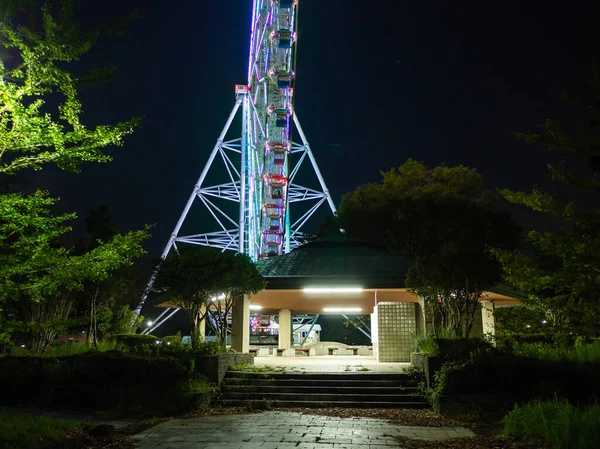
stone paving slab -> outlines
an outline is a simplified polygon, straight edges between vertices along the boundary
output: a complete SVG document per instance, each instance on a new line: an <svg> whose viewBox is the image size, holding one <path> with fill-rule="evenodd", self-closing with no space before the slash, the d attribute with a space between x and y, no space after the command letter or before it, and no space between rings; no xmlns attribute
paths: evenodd
<svg viewBox="0 0 600 449"><path fill-rule="evenodd" d="M236 449L285 449L289 448L318 449L388 449L392 447L401 447L395 437L405 437L413 439L439 441L445 439L474 436L473 432L465 428L457 427L429 427L397 426L382 420L367 418L338 418L281 411L272 411L259 414L209 416L200 418L171 420L160 424L134 436L137 449L211 449L215 448Z"/></svg>

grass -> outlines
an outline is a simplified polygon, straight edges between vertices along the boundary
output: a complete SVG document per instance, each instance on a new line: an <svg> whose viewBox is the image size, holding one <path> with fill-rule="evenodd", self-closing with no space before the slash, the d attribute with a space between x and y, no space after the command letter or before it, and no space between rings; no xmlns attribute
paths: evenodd
<svg viewBox="0 0 600 449"><path fill-rule="evenodd" d="M75 355L93 351L105 352L118 349L121 344L111 341L99 342L97 346L86 343L69 343L50 345L43 354L40 355L43 357L58 357ZM16 356L33 356L33 354L24 348L14 348L13 353Z"/></svg>
<svg viewBox="0 0 600 449"><path fill-rule="evenodd" d="M39 449L47 446L52 442L65 438L85 425L83 422L56 418L40 415L32 415L0 409L0 448L21 449Z"/></svg>
<svg viewBox="0 0 600 449"><path fill-rule="evenodd" d="M514 354L521 356L546 360L565 360L573 362L600 362L600 342L597 341L592 343L576 345L575 347L567 349L545 344L540 344L534 343L514 345L513 350Z"/></svg>
<svg viewBox="0 0 600 449"><path fill-rule="evenodd" d="M565 400L556 400L550 401L539 401L523 406L516 406L504 419L504 435L533 443L545 442L551 449L596 449L600 440L600 405L596 404L583 408L574 407Z"/></svg>
<svg viewBox="0 0 600 449"><path fill-rule="evenodd" d="M229 371L252 372L257 373L274 372L279 370L269 365L259 366L251 364L240 364L238 365L233 365L229 366Z"/></svg>
<svg viewBox="0 0 600 449"><path fill-rule="evenodd" d="M205 377L200 377L202 378L192 379L188 380L185 386L185 390L189 393L194 394L208 393L217 389L216 385L207 381Z"/></svg>

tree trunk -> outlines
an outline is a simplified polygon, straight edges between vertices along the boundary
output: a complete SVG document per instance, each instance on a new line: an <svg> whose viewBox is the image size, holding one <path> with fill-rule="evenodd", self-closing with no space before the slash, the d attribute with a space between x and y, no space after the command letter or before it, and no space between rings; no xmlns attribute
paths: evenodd
<svg viewBox="0 0 600 449"><path fill-rule="evenodd" d="M97 298L99 294L99 287L97 284L94 291L90 298L90 313L88 321L87 343L92 345L97 346L98 342L97 312Z"/></svg>

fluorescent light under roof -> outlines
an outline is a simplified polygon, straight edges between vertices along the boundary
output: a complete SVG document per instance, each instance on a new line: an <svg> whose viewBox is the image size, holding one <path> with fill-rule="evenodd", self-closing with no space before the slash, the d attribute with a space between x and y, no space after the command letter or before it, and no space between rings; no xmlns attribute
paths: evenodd
<svg viewBox="0 0 600 449"><path fill-rule="evenodd" d="M305 293L360 293L364 291L364 289L359 287L336 287L332 288L304 288L303 291Z"/></svg>
<svg viewBox="0 0 600 449"><path fill-rule="evenodd" d="M261 310L262 308L262 306L258 305L249 305L249 309L252 310Z"/></svg>
<svg viewBox="0 0 600 449"><path fill-rule="evenodd" d="M323 312L332 312L345 313L345 312L349 313L354 312L361 312L362 310L361 308L357 308L349 307L345 308L341 307L331 307L329 308L325 308L324 307Z"/></svg>

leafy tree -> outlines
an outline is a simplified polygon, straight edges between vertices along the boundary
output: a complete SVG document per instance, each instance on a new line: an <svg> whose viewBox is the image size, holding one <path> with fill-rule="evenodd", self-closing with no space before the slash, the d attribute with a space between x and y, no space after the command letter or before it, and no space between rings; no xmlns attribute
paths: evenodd
<svg viewBox="0 0 600 449"><path fill-rule="evenodd" d="M30 19L27 26L14 26L9 23L0 23L0 48L3 54L0 58L0 175L11 174L26 168L38 170L48 163L55 164L64 170L77 171L81 162L106 162L112 159L103 150L109 146L122 144L124 136L131 133L140 120L136 119L111 125L99 125L93 128L86 126L81 119L83 112L77 93L82 84L107 72L99 69L77 75L67 70L68 63L77 60L90 50L100 35L99 30L85 30L75 26L73 1L62 1L58 9L53 2L47 2L42 6L39 27Z"/></svg>
<svg viewBox="0 0 600 449"><path fill-rule="evenodd" d="M410 256L413 260L405 284L424 301L424 307L433 321L434 329L441 328L450 330L457 336L469 336L478 302L484 296L484 291L501 279L499 265L487 251L489 245L512 248L516 244L519 230L507 215L496 212L498 196L486 189L480 175L473 169L461 166L457 167L441 166L429 169L420 162L409 160L398 168L382 173L383 182L364 185L343 196L340 211L341 224L350 237L363 239L386 248L393 253Z"/></svg>
<svg viewBox="0 0 600 449"><path fill-rule="evenodd" d="M142 230L114 236L112 240L81 255L76 255L68 248L57 245L51 240L40 239L40 246L28 247L18 253L33 262L12 265L30 267L32 271L22 276L11 275L3 280L11 287L12 295L6 303L5 325L28 343L28 348L35 353L42 353L57 334L65 330L71 323L70 319L75 299L73 292L82 289L86 282L101 282L107 280L113 272L124 266L131 265L133 259L145 253L141 245L148 236L148 231Z"/></svg>
<svg viewBox="0 0 600 449"><path fill-rule="evenodd" d="M547 321L557 329L586 335L598 335L600 314L600 212L598 208L600 187L600 75L596 74L591 81L594 94L589 102L574 101L564 97L571 105L569 122L546 120L539 134L516 134L529 143L546 148L549 152L561 154L562 161L547 164L548 171L557 188L555 193L536 188L529 192L502 190L502 195L509 201L555 217L560 224L552 231L532 231L528 233L529 250L520 252L497 249L495 254L502 264L508 280L530 295L528 306L543 311Z"/></svg>
<svg viewBox="0 0 600 449"><path fill-rule="evenodd" d="M6 186L8 176L25 169L39 170L48 163L65 170L78 171L81 162L107 162L111 157L103 151L108 146L121 145L124 136L130 133L140 120L136 119L111 125L87 126L81 119L83 112L77 89L98 81L113 70L93 70L87 73L76 74L68 70L69 63L78 59L90 49L100 34L100 29L85 30L77 26L74 17L74 1L65 0L60 2L48 1L39 9L32 9L25 21L26 25L14 26L8 20L0 24L0 182ZM17 331L33 342L34 350L40 353L72 312L73 291L81 289L87 280L102 281L118 268L131 263L131 259L143 253L141 243L148 235L147 229L117 236L82 254L60 244L60 237L71 230L69 222L75 218L74 214L53 215L52 209L56 202L47 192L38 191L30 194L0 193L0 325L5 339ZM3 302L9 305L5 311L1 309Z"/></svg>
<svg viewBox="0 0 600 449"><path fill-rule="evenodd" d="M262 290L266 287L266 282L257 270L255 265L247 255L228 253L221 253L222 259L221 269L223 270L221 274L221 280L223 285L221 297L216 300L209 303L208 310L215 321L210 320L209 324L218 336L221 346L225 345L227 340L228 316L234 305L236 300L242 299L244 295L255 294Z"/></svg>
<svg viewBox="0 0 600 449"><path fill-rule="evenodd" d="M77 307L80 313L87 320L86 332L88 343L96 345L101 338L110 334L135 332L134 322L139 324L140 319L133 316L133 311L129 314L131 299L126 294L132 290L138 291L130 266L123 266L106 279L90 279L85 282L83 288L79 294ZM110 242L119 234L119 228L113 223L107 205L101 205L91 210L85 220L86 236L76 244L76 250L82 253L88 252L103 244ZM123 326L123 321L128 315L130 319L130 326ZM113 326L119 327L119 332L114 330Z"/></svg>
<svg viewBox="0 0 600 449"><path fill-rule="evenodd" d="M181 308L187 312L193 327L192 342L195 346L199 341L199 329L209 315L208 323L219 337L220 343L223 347L226 343L228 325L227 320L236 299L244 295L256 293L265 288L265 282L250 259L246 255L223 252L217 249L206 247L192 247L183 249L178 253L172 251L160 265L157 278L153 287L153 291L164 293L168 303Z"/></svg>

